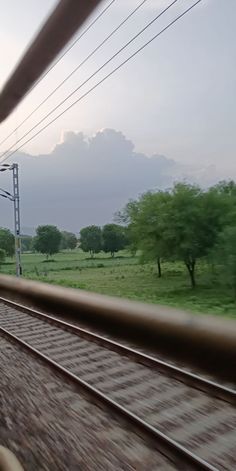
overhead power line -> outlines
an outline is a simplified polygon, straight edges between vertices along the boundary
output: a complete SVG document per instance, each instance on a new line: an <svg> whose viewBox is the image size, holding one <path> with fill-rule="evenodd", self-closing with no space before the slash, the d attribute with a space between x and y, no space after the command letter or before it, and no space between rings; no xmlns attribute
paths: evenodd
<svg viewBox="0 0 236 471"><path fill-rule="evenodd" d="M117 32L136 12L140 9L142 5L149 0L142 0L140 4L127 16L125 18L95 49L65 78L62 82L60 82L58 86L54 88L50 94L25 118L7 137L0 142L0 146L17 131L21 128L23 124L39 110L58 90L78 71L97 51ZM47 72L41 79L52 69L76 43L101 16L111 5L115 0L113 0L103 11L78 38L74 42L65 52L58 60ZM38 84L36 82L35 86Z"/></svg>
<svg viewBox="0 0 236 471"><path fill-rule="evenodd" d="M94 72L84 81L77 87L49 112L31 128L19 139L13 144L2 154L0 158L2 158L6 155L20 142L36 128L46 120L52 114L67 101L80 89L94 77L106 66L132 43L142 34L155 22L169 9L180 0L174 0L158 14L149 22L123 46L106 61Z"/></svg>
<svg viewBox="0 0 236 471"><path fill-rule="evenodd" d="M160 31L138 49L125 60L122 62L109 73L98 82L85 93L64 110L37 132L7 156L0 162L2 162L8 159L25 145L31 141L52 124L69 110L79 102L87 96L100 85L104 82L137 55L156 39L158 37L167 30L174 24L189 12L198 4L203 0L198 0L169 23Z"/></svg>
<svg viewBox="0 0 236 471"><path fill-rule="evenodd" d="M78 42L92 27L105 13L112 5L116 0L111 0L110 2L96 17L84 30L69 46L56 60L46 71L33 85L28 91L25 96L29 94L49 73L65 56ZM5 142L24 124L47 100L51 95L50 95L31 113L8 135L0 142L0 146Z"/></svg>

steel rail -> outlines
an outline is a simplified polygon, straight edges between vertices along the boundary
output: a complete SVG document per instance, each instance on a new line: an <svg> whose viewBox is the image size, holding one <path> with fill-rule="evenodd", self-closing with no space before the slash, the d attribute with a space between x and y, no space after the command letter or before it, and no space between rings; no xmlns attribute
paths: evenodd
<svg viewBox="0 0 236 471"><path fill-rule="evenodd" d="M7 330L6 328L0 327L0 333L8 338L19 344L52 367L54 369L58 371L71 381L79 385L94 397L124 418L138 429L142 434L147 435L152 439L154 439L154 444L158 450L174 462L179 461L187 465L189 470L219 471L218 469L203 459L193 453L176 441L172 439L155 427L146 422L135 414L130 411L93 386L76 375L72 373L43 353Z"/></svg>
<svg viewBox="0 0 236 471"><path fill-rule="evenodd" d="M2 297L0 297L0 302L2 302L34 317L36 317L58 326L79 336L102 345L107 348L114 350L124 355L131 356L137 361L145 365L163 372L180 381L202 391L224 400L232 404L236 404L236 390L230 388L186 370L152 356L148 355L133 348L124 345L119 342L109 339L108 338L57 318L49 315Z"/></svg>
<svg viewBox="0 0 236 471"><path fill-rule="evenodd" d="M109 297L84 291L54 286L48 284L25 280L19 280L10 276L0 275L0 294L4 297L17 300L52 314L56 313L64 315L68 312L78 320L85 322L90 326L97 326L105 332L114 332L124 338L141 342L145 346L152 347L160 353L170 355L176 361L182 361L186 366L190 365L235 384L236 342L236 322L232 320L218 317L189 314L179 309L169 308L165 306L151 305Z"/></svg>
<svg viewBox="0 0 236 471"><path fill-rule="evenodd" d="M102 0L86 0L86 2L81 0L61 0L43 26L6 83L0 95L0 124L8 116L19 103L37 80L43 73L62 49L68 42L94 9Z"/></svg>

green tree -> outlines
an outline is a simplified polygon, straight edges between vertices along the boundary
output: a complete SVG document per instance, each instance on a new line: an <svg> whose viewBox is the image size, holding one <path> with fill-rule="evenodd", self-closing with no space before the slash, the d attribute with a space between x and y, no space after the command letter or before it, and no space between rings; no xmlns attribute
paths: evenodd
<svg viewBox="0 0 236 471"><path fill-rule="evenodd" d="M33 246L33 237L28 235L22 235L21 238L21 248L22 252L28 252L32 250Z"/></svg>
<svg viewBox="0 0 236 471"><path fill-rule="evenodd" d="M103 227L102 234L103 248L104 252L110 252L112 257L114 257L114 254L120 250L124 249L127 244L127 232L126 228L117 224L108 224Z"/></svg>
<svg viewBox="0 0 236 471"><path fill-rule="evenodd" d="M163 231L167 223L166 218L166 206L171 197L168 191L159 191L157 192L148 192L144 194L136 201L130 201L126 206L122 213L119 214L120 219L129 224L128 225L128 236L131 241L131 248L140 249L142 253L142 260L156 260L158 268L158 276L161 277L161 258L168 257L169 254L165 244L163 242Z"/></svg>
<svg viewBox="0 0 236 471"><path fill-rule="evenodd" d="M68 249L72 250L76 248L77 244L77 238L75 234L70 232L64 231L61 232L62 237L61 240L61 244L60 248L63 250Z"/></svg>
<svg viewBox="0 0 236 471"><path fill-rule="evenodd" d="M102 249L102 232L100 227L98 226L93 225L82 228L80 232L80 248L85 252L89 252L91 256L92 257L93 257L95 253L99 253Z"/></svg>
<svg viewBox="0 0 236 471"><path fill-rule="evenodd" d="M15 240L14 236L9 229L4 228L0 228L0 248L4 250L7 256L12 256L14 255L15 247Z"/></svg>
<svg viewBox="0 0 236 471"><path fill-rule="evenodd" d="M36 251L45 254L48 259L49 254L50 256L56 253L58 253L60 247L61 237L61 233L57 227L52 225L42 225L37 227L36 231L36 235L34 239L34 247Z"/></svg>
<svg viewBox="0 0 236 471"><path fill-rule="evenodd" d="M170 257L175 260L181 260L184 262L189 274L191 282L191 286L194 288L196 284L195 271L197 260L206 256L215 244L224 223L223 215L225 207L225 201L217 192L209 190L204 192L197 186L180 183L175 185L171 193L171 198L166 206L166 214L162 237L163 243Z"/></svg>
<svg viewBox="0 0 236 471"><path fill-rule="evenodd" d="M137 227L137 217L139 210L139 201L131 200L127 204L123 209L115 214L115 221L122 224L126 226L126 231L127 245L134 256L137 251L139 239Z"/></svg>
<svg viewBox="0 0 236 471"><path fill-rule="evenodd" d="M234 225L229 226L225 227L220 235L217 243L213 251L213 256L218 262L220 266L221 270L221 277L224 283L229 285L232 289L236 300L236 231L235 218L234 220Z"/></svg>
<svg viewBox="0 0 236 471"><path fill-rule="evenodd" d="M5 250L1 249L0 250L0 266L4 263L6 256L6 254Z"/></svg>
<svg viewBox="0 0 236 471"><path fill-rule="evenodd" d="M220 194L223 195L229 196L235 198L236 198L236 183L232 180L227 181L223 180L224 181L221 181L211 188L211 190L215 191Z"/></svg>
<svg viewBox="0 0 236 471"><path fill-rule="evenodd" d="M178 183L169 191L148 192L140 197L136 202L129 202L120 216L128 225L128 233L133 240L135 246L141 250L143 259L157 260L159 277L161 274L161 258L172 260L180 260L184 262L189 274L192 288L196 286L195 273L195 268L198 259L206 256L216 243L219 234L229 219L232 208L232 183L229 187L230 191L225 189L225 185L218 187L214 187L205 192L197 186L183 183Z"/></svg>

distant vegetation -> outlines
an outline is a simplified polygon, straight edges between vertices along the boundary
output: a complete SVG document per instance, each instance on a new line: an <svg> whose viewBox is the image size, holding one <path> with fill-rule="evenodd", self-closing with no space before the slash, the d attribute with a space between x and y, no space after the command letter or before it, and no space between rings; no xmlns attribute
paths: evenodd
<svg viewBox="0 0 236 471"><path fill-rule="evenodd" d="M6 253L4 254L8 256L12 256L14 255L15 247L15 241L14 236L10 231L9 229L1 228L0 229L0 249L1 249Z"/></svg>
<svg viewBox="0 0 236 471"><path fill-rule="evenodd" d="M232 182L223 182L204 191L197 186L179 183L169 190L144 193L136 200L130 201L115 217L118 224L108 224L102 227L92 225L81 229L79 238L74 234L66 231L60 232L56 226L47 225L37 227L36 237L22 236L23 262L24 276L53 283L151 302L167 304L197 311L235 315L236 299L236 184ZM14 252L14 237L7 229L0 229L0 260L1 272L14 274L14 261L9 261L6 256L11 257ZM47 263L42 264L47 256ZM57 253L56 258L50 258Z"/></svg>
<svg viewBox="0 0 236 471"><path fill-rule="evenodd" d="M76 235L73 233L65 231L62 231L61 234L60 250L64 250L68 249L72 250L76 248L78 242L77 239Z"/></svg>
<svg viewBox="0 0 236 471"><path fill-rule="evenodd" d="M101 228L97 226L93 225L81 229L80 234L80 248L85 252L89 252L92 258L96 253L98 253L101 251L102 247L102 235Z"/></svg>
<svg viewBox="0 0 236 471"><path fill-rule="evenodd" d="M59 252L61 242L62 238L62 234L56 226L50 225L42 225L37 227L36 231L36 235L33 242L33 248L38 252L45 254L47 257Z"/></svg>
<svg viewBox="0 0 236 471"><path fill-rule="evenodd" d="M4 249L0 249L0 266L2 265L5 260L6 257L6 253Z"/></svg>
<svg viewBox="0 0 236 471"><path fill-rule="evenodd" d="M76 248L78 241L76 235L73 233L65 231L60 232L56 226L48 225L43 226L39 226L36 230L36 236L34 237L27 235L21 235L21 249L23 253L28 252L39 252L49 256L59 252L61 250L72 250Z"/></svg>
<svg viewBox="0 0 236 471"><path fill-rule="evenodd" d="M96 254L102 251L106 253L110 253L113 258L115 253L125 248L129 243L127 235L127 228L123 226L116 224L108 224L101 228L98 226L92 225L81 229L80 234L80 248L85 252L89 252L92 258Z"/></svg>

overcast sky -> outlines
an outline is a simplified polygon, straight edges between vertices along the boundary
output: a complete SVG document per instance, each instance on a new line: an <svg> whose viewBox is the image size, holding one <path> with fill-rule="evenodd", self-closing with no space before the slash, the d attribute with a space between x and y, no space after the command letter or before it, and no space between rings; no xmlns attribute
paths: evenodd
<svg viewBox="0 0 236 471"><path fill-rule="evenodd" d="M175 181L184 180L207 186L215 183L221 178L215 166L207 167L201 167L197 165L185 165L161 155L156 154L149 158L144 154L135 152L133 142L121 133L113 129L105 129L90 137L83 134L71 132L65 133L60 143L56 145L51 154L42 154L35 156L24 154L16 154L14 158L20 165L20 195L23 232L27 232L24 227L35 227L40 224L54 224L63 229L68 229L78 233L81 228L87 225L94 224L102 225L112 221L115 212L123 208L130 199L137 197L148 189L161 189L170 188ZM11 227L13 217L9 201L5 200L0 201L1 207L0 225ZM5 172L1 177L1 185L5 188L11 188L11 172Z"/></svg>
<svg viewBox="0 0 236 471"><path fill-rule="evenodd" d="M177 165L199 166L199 171L209 172L209 182L214 165L214 174L231 177L235 175L235 146L236 113L235 98L236 76L236 49L235 32L236 0L204 0L198 6L155 41L131 62L66 114L23 149L27 154L40 155L50 154L63 139L64 132L84 132L85 139L90 138L100 130L108 128L121 132L132 141L137 154L143 153L146 157L157 154L175 161ZM111 30L121 22L141 0L117 0L96 25L90 30L43 81L32 92L5 123L0 126L0 140L13 130L40 101L83 60ZM55 0L0 0L0 86L2 86L41 24L55 5ZM32 126L56 104L77 86L171 1L165 0L149 0L119 32L56 94L0 149L2 152ZM173 18L195 1L180 0L121 56L100 73L100 78L146 40L156 33ZM98 154L99 168L96 178L103 173L103 157ZM93 80L72 98L77 98L94 84ZM110 2L104 1L89 22ZM37 187L37 173L33 179ZM26 168L26 158L21 166Z"/></svg>

